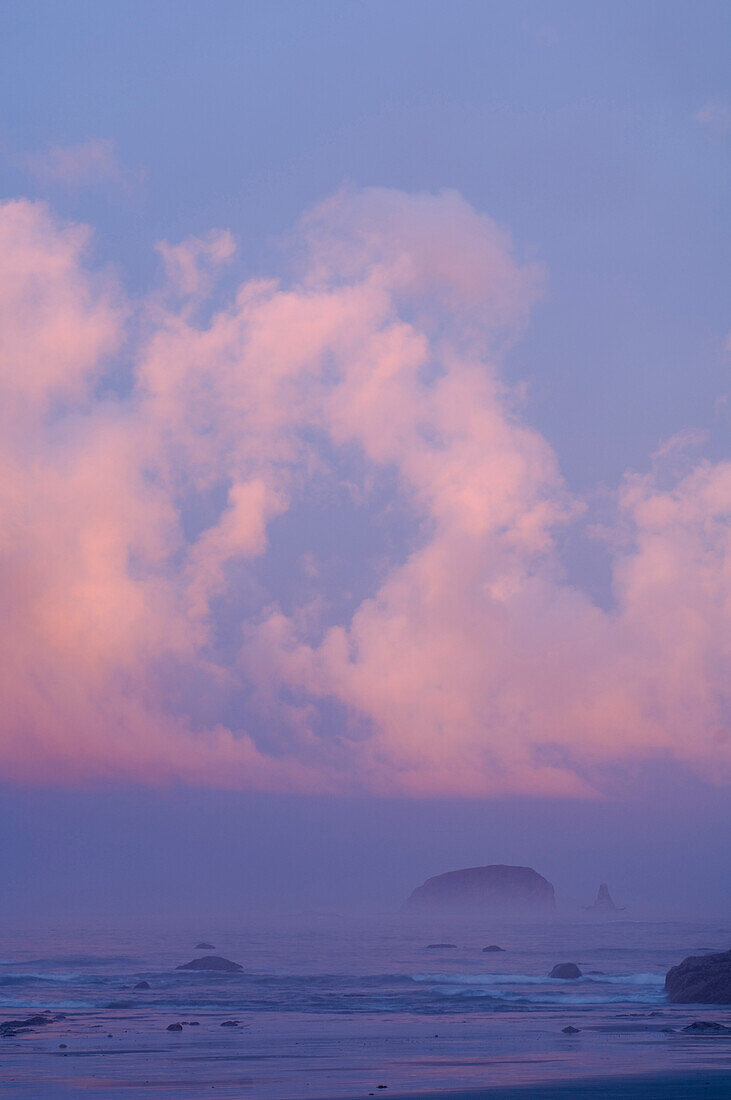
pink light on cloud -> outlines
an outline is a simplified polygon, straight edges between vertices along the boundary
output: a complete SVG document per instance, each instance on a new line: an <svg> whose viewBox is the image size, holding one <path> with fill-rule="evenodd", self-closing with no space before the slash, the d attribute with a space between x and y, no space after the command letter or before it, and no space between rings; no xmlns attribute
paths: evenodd
<svg viewBox="0 0 731 1100"><path fill-rule="evenodd" d="M604 611L564 577L556 536L567 524L580 523L585 504L567 491L550 445L522 419L519 396L501 377L501 354L523 329L543 279L538 267L517 263L507 233L454 194L416 196L378 190L336 195L307 216L294 237L297 277L289 284L252 280L200 322L196 308L214 289L216 267L233 259L233 242L226 232L160 247L170 293L133 306L111 281L88 264L88 230L58 224L44 206L17 201L0 207L1 279L0 597L6 626L0 646L0 775L13 780L73 783L124 780L312 791L374 790L381 793L485 795L513 792L586 797L602 791L605 769L667 754L718 782L729 778L727 691L729 665L731 464L680 460L678 446L666 447L651 474L630 474L616 492L612 545L616 606ZM345 492L361 520L387 531L405 514L411 529L397 550L379 549L373 571L354 561L347 594L307 543L294 518L315 499L340 500ZM289 540L301 537L301 586L284 597L293 567L278 565L273 540L289 520ZM133 360L134 384L124 397L109 397L119 354Z"/></svg>
<svg viewBox="0 0 731 1100"><path fill-rule="evenodd" d="M107 186L129 189L141 181L142 175L130 172L121 162L115 142L109 139L92 139L77 144L55 145L43 151L18 155L14 159L16 164L41 183L58 185L69 190Z"/></svg>
<svg viewBox="0 0 731 1100"><path fill-rule="evenodd" d="M694 115L694 120L707 129L721 133L728 133L731 129L731 106L727 103L716 101L708 101Z"/></svg>

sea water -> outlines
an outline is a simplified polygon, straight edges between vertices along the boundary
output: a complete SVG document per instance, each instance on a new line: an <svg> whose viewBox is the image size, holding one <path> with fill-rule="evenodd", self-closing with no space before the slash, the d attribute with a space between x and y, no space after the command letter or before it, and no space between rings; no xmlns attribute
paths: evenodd
<svg viewBox="0 0 731 1100"><path fill-rule="evenodd" d="M645 1071L672 1071L729 1066L729 1038L692 1035L681 1029L698 1018L731 1023L727 1009L668 1005L663 985L666 970L687 955L728 949L731 929L722 923L637 922L631 920L455 923L440 919L411 921L389 917L365 921L331 915L304 914L225 928L181 931L85 931L5 932L0 951L0 1021L46 1011L58 1019L0 1040L0 1093L4 1096L191 1097L335 1097L366 1096L385 1083L393 1093L528 1084L555 1079ZM218 954L241 964L241 972L221 973L178 970L179 965L204 954ZM577 963L584 976L569 981L547 977L554 964ZM216 945L213 951L195 950L199 939ZM504 950L485 954L482 947L495 942ZM134 990L140 980L149 983L150 990ZM181 1023L183 1031L167 1031L170 1023Z"/></svg>

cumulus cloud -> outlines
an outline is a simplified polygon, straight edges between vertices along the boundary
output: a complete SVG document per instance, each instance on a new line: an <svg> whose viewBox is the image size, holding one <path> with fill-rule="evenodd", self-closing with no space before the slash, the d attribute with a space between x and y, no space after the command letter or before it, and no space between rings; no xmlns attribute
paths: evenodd
<svg viewBox="0 0 731 1100"><path fill-rule="evenodd" d="M17 165L41 183L58 185L69 190L75 190L110 185L127 190L140 182L141 175L130 172L121 162L115 141L108 139L91 139L80 143L64 145L53 145L42 151L22 154L14 158Z"/></svg>
<svg viewBox="0 0 731 1100"><path fill-rule="evenodd" d="M649 473L629 474L615 495L615 523L606 534L614 560L615 607L603 611L564 575L557 535L566 524L582 522L583 504L568 492L549 443L523 420L519 396L501 378L501 356L525 326L543 280L540 269L517 261L507 232L452 193L434 196L374 190L336 195L304 218L293 239L293 274L288 281L248 280L223 303L215 300L215 270L233 257L233 240L223 232L160 248L169 290L134 306L88 258L89 231L57 223L43 205L15 201L0 208L0 332L0 512L0 591L6 627L0 645L0 775L15 780L183 782L266 789L470 796L515 792L588 796L604 789L607 774L659 755L670 756L719 781L728 776L728 725L731 465L690 459L677 442L662 449ZM135 380L122 398L110 384L123 361Z"/></svg>

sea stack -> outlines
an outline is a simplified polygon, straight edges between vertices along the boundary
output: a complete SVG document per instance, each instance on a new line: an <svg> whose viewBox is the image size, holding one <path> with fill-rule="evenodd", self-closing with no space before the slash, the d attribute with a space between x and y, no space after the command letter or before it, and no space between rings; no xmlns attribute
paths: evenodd
<svg viewBox="0 0 731 1100"><path fill-rule="evenodd" d="M188 963L177 966L176 970L216 971L223 972L237 972L243 969L241 965L225 958L216 956L206 956L195 959Z"/></svg>
<svg viewBox="0 0 731 1100"><path fill-rule="evenodd" d="M611 897L606 883L600 884L596 900L592 905L584 907L584 911L601 914L608 914L623 911L623 909L616 906Z"/></svg>
<svg viewBox="0 0 731 1100"><path fill-rule="evenodd" d="M491 865L451 871L432 877L412 892L404 907L406 912L443 912L455 915L475 916L480 914L549 915L555 910L554 888L551 883L531 868L505 865Z"/></svg>

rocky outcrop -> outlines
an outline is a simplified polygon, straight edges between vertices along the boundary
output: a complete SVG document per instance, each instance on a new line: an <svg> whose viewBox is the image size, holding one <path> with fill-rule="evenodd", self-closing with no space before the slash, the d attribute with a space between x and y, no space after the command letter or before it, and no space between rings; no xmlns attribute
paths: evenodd
<svg viewBox="0 0 731 1100"><path fill-rule="evenodd" d="M58 1014L54 1015L48 1012L43 1013L31 1015L21 1019L11 1019L3 1021L0 1025L0 1036L10 1038L18 1034L22 1034L33 1030L37 1027L46 1025L66 1018L63 1014Z"/></svg>
<svg viewBox="0 0 731 1100"><path fill-rule="evenodd" d="M555 965L548 977L566 980L574 980L582 977L582 972L576 964L572 963L564 963Z"/></svg>
<svg viewBox="0 0 731 1100"><path fill-rule="evenodd" d="M528 915L549 914L555 909L554 887L546 879L531 868L502 865L491 865L447 872L429 879L412 893L404 905L407 912L440 911L465 915L497 912Z"/></svg>
<svg viewBox="0 0 731 1100"><path fill-rule="evenodd" d="M583 907L584 911L599 914L609 914L624 911L624 907L617 907L611 897L606 883L601 883L599 888L596 900L592 905Z"/></svg>
<svg viewBox="0 0 731 1100"><path fill-rule="evenodd" d="M175 969L180 970L211 971L230 972L242 971L243 968L238 964L222 957L214 956L205 956L184 964L180 965Z"/></svg>
<svg viewBox="0 0 731 1100"><path fill-rule="evenodd" d="M490 953L503 952L506 950L497 945L493 944L487 946L482 949L483 953Z"/></svg>
<svg viewBox="0 0 731 1100"><path fill-rule="evenodd" d="M665 982L669 1002L676 1004L731 1004L731 950L721 953L688 957L668 971Z"/></svg>

